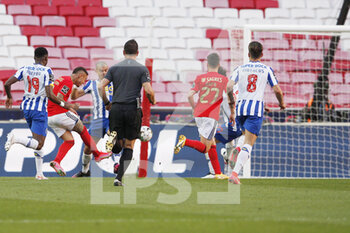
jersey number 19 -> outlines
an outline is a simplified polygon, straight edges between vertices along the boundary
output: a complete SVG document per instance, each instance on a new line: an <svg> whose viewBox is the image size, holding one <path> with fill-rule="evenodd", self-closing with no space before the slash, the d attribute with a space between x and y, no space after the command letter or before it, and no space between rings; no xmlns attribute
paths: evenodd
<svg viewBox="0 0 350 233"><path fill-rule="evenodd" d="M28 92L31 92L31 88L33 88L35 90L35 94L38 94L39 88L39 79L35 77L31 79L30 76L27 76L28 84Z"/></svg>

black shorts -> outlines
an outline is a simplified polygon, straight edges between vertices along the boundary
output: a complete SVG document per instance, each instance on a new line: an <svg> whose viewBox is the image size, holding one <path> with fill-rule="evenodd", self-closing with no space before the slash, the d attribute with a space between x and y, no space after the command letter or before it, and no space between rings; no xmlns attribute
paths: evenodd
<svg viewBox="0 0 350 233"><path fill-rule="evenodd" d="M110 113L109 117L109 121L110 131L116 131L118 140L124 139L133 140L139 137L142 120L142 110L134 105L128 105L113 103Z"/></svg>

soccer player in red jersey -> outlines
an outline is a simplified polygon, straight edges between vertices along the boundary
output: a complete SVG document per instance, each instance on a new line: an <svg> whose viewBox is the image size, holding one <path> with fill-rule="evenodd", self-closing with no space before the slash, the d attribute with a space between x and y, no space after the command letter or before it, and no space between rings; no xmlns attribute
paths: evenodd
<svg viewBox="0 0 350 233"><path fill-rule="evenodd" d="M200 137L200 141L187 139L184 135L180 135L178 143L175 147L174 152L176 154L185 146L191 147L202 153L208 153L215 173L215 178L220 179L227 179L228 177L222 174L221 171L216 150L216 145L214 137L216 132L219 118L220 108L223 98L222 96L228 82L228 78L218 73L218 70L220 66L220 59L218 53L213 53L207 56L208 66L208 73L197 76L193 86L188 95L189 102L194 111L193 113ZM196 105L194 101L194 95L199 92L199 99Z"/></svg>
<svg viewBox="0 0 350 233"><path fill-rule="evenodd" d="M61 176L65 176L66 174L62 167L61 168L60 163L67 153L74 145L74 139L71 130L79 133L85 145L89 146L92 153L93 153L96 163L112 155L109 153L103 153L98 150L94 141L83 124L75 110L73 108L69 111L50 101L48 103L48 124L56 134L59 137L64 141L60 147L56 158L50 162L50 166ZM61 100L67 101L72 91L73 85L79 86L85 83L88 73L84 67L78 67L73 70L72 76L63 76L54 81L53 93Z"/></svg>

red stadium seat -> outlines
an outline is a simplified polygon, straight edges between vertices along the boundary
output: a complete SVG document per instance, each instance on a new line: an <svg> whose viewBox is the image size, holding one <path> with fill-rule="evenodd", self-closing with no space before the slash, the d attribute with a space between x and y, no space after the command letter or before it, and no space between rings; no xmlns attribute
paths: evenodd
<svg viewBox="0 0 350 233"><path fill-rule="evenodd" d="M331 93L334 94L350 94L350 86L345 84L332 84L331 82L330 89ZM350 104L350 101L349 102Z"/></svg>
<svg viewBox="0 0 350 233"><path fill-rule="evenodd" d="M216 38L218 39L214 39L213 42L213 48L216 49L230 49L230 43L229 39L223 38Z"/></svg>
<svg viewBox="0 0 350 233"><path fill-rule="evenodd" d="M64 49L63 50L63 54L64 58L71 59L87 59L89 56L88 50L83 48L66 48Z"/></svg>
<svg viewBox="0 0 350 233"><path fill-rule="evenodd" d="M91 60L89 59L74 59L70 60L70 65L72 70L75 69L75 68L80 66L86 68L88 70L93 70L94 68L94 66Z"/></svg>
<svg viewBox="0 0 350 233"><path fill-rule="evenodd" d="M105 48L106 43L104 38L96 37L86 37L82 38L82 47L87 48Z"/></svg>
<svg viewBox="0 0 350 233"><path fill-rule="evenodd" d="M288 108L299 108L303 107L307 104L308 100L307 98L300 97L300 95L296 95L290 94L292 95L286 95L285 98L285 102Z"/></svg>
<svg viewBox="0 0 350 233"><path fill-rule="evenodd" d="M331 96L331 101L335 104L335 108L349 108L350 106L350 101L349 103L350 98L350 94L341 94L337 95Z"/></svg>
<svg viewBox="0 0 350 233"><path fill-rule="evenodd" d="M229 38L228 32L227 30L217 29L207 29L206 32L206 38L212 39L221 38Z"/></svg>
<svg viewBox="0 0 350 233"><path fill-rule="evenodd" d="M72 74L72 70L65 70L57 69L53 69L54 77L57 78L63 76L70 76Z"/></svg>
<svg viewBox="0 0 350 233"><path fill-rule="evenodd" d="M160 93L165 92L166 92L166 87L164 83L154 82L152 82L152 89L155 90L153 91L157 93L162 92Z"/></svg>
<svg viewBox="0 0 350 233"><path fill-rule="evenodd" d="M5 80L6 80L10 77L15 74L16 70L10 70L6 69L8 70L0 70L0 81Z"/></svg>
<svg viewBox="0 0 350 233"><path fill-rule="evenodd" d="M273 50L283 50L281 49L288 50L289 48L289 44L288 40L283 40L269 39L265 39L263 44L264 48L264 49Z"/></svg>
<svg viewBox="0 0 350 233"><path fill-rule="evenodd" d="M157 93L157 106L167 106L171 105L174 106L174 103L173 94L167 92L165 93Z"/></svg>
<svg viewBox="0 0 350 233"><path fill-rule="evenodd" d="M78 0L78 6L102 6L102 1L100 0Z"/></svg>
<svg viewBox="0 0 350 233"><path fill-rule="evenodd" d="M286 83L290 84L291 81L289 73L285 72L278 72L277 74L276 72L276 77L279 83Z"/></svg>
<svg viewBox="0 0 350 233"><path fill-rule="evenodd" d="M30 39L30 45L34 47L41 47L39 46L48 47L53 47L55 46L55 42L53 37L47 36L32 36Z"/></svg>
<svg viewBox="0 0 350 233"><path fill-rule="evenodd" d="M284 50L276 50L274 51L273 52L273 56L275 60L280 61L298 61L298 54L296 53L291 53L290 51Z"/></svg>
<svg viewBox="0 0 350 233"><path fill-rule="evenodd" d="M9 5L7 10L8 14L15 15L30 15L32 14L31 7L28 5Z"/></svg>
<svg viewBox="0 0 350 233"><path fill-rule="evenodd" d="M69 6L73 6L75 5L75 1L69 0L51 0L51 5L56 6L62 6L64 5Z"/></svg>
<svg viewBox="0 0 350 233"><path fill-rule="evenodd" d="M70 69L69 62L67 59L49 59L48 62L47 66L51 67L53 69L61 69L66 70Z"/></svg>
<svg viewBox="0 0 350 233"><path fill-rule="evenodd" d="M205 7L218 8L228 8L229 6L228 0L205 0Z"/></svg>
<svg viewBox="0 0 350 233"><path fill-rule="evenodd" d="M167 92L174 93L186 93L191 90L191 85L189 83L175 82L170 82L168 83L167 84Z"/></svg>
<svg viewBox="0 0 350 233"><path fill-rule="evenodd" d="M80 6L60 6L59 9L59 15L64 16L80 16L84 14L83 12L83 8Z"/></svg>
<svg viewBox="0 0 350 233"><path fill-rule="evenodd" d="M283 38L286 39L290 40L295 39L306 39L306 35L300 34L283 34Z"/></svg>
<svg viewBox="0 0 350 233"><path fill-rule="evenodd" d="M115 18L107 17L94 17L93 20L93 27L116 27L116 20Z"/></svg>
<svg viewBox="0 0 350 233"><path fill-rule="evenodd" d="M16 25L20 25L33 26L40 26L40 18L37 16L32 16L22 15L18 15L20 16L15 16L15 21Z"/></svg>
<svg viewBox="0 0 350 233"><path fill-rule="evenodd" d="M253 9L255 8L254 4L254 0L243 0L245 1L239 0L229 0L229 4L230 8L243 9Z"/></svg>
<svg viewBox="0 0 350 233"><path fill-rule="evenodd" d="M301 61L322 61L323 59L323 52L318 50L319 51L311 50L309 51L300 51L299 53L299 57Z"/></svg>
<svg viewBox="0 0 350 233"><path fill-rule="evenodd" d="M43 16L42 19L42 26L60 26L65 27L66 25L66 21L65 17L59 16Z"/></svg>
<svg viewBox="0 0 350 233"><path fill-rule="evenodd" d="M255 8L257 9L274 8L278 8L279 6L278 0L255 0Z"/></svg>
<svg viewBox="0 0 350 233"><path fill-rule="evenodd" d="M68 26L72 27L79 26L86 26L91 27L92 25L91 19L90 17L78 16L70 16L68 17L67 18Z"/></svg>
<svg viewBox="0 0 350 233"><path fill-rule="evenodd" d="M314 83L316 81L317 77L318 76L314 73L301 72L295 72L297 73L293 73L290 75L292 83Z"/></svg>
<svg viewBox="0 0 350 233"><path fill-rule="evenodd" d="M292 49L297 50L315 50L317 49L316 42L312 40L297 39L293 39L295 40L292 40L292 44L291 45Z"/></svg>
<svg viewBox="0 0 350 233"><path fill-rule="evenodd" d="M44 15L49 16L54 15L58 15L58 10L56 6L33 6L33 14L38 16L42 16Z"/></svg>
<svg viewBox="0 0 350 233"><path fill-rule="evenodd" d="M11 86L11 91L16 92L24 92L24 82L17 82L12 85Z"/></svg>
<svg viewBox="0 0 350 233"><path fill-rule="evenodd" d="M350 73L346 73L344 77L345 84L350 84Z"/></svg>
<svg viewBox="0 0 350 233"><path fill-rule="evenodd" d="M48 54L49 58L62 58L62 56L61 49L59 48L53 47L55 48L49 47L45 48L48 50Z"/></svg>
<svg viewBox="0 0 350 233"><path fill-rule="evenodd" d="M99 28L87 27L75 27L74 30L74 35L78 37L89 37L87 36L95 37L99 37L100 33L99 35Z"/></svg>
<svg viewBox="0 0 350 233"><path fill-rule="evenodd" d="M42 27L38 26L20 26L21 32L22 35L29 36L36 35L45 36L46 34L46 29Z"/></svg>
<svg viewBox="0 0 350 233"><path fill-rule="evenodd" d="M26 4L29 5L35 6L39 5L48 6L50 1L51 0L26 0Z"/></svg>
<svg viewBox="0 0 350 233"><path fill-rule="evenodd" d="M210 54L211 50L209 49L198 49L200 50L196 50L196 53L195 58L198 60L202 61L206 60L208 55Z"/></svg>
<svg viewBox="0 0 350 233"><path fill-rule="evenodd" d="M59 47L81 47L80 40L78 37L66 37L62 36L64 37L57 37L56 40L56 46Z"/></svg>
<svg viewBox="0 0 350 233"><path fill-rule="evenodd" d="M8 5L23 5L25 4L25 0L1 0L1 4Z"/></svg>
<svg viewBox="0 0 350 233"><path fill-rule="evenodd" d="M47 32L49 36L55 36L53 37L62 36L73 36L73 32L72 28L68 27L59 27L54 26L50 27L47 27Z"/></svg>
<svg viewBox="0 0 350 233"><path fill-rule="evenodd" d="M203 74L203 72L199 71L195 72L195 71L191 72L187 72L186 75L184 82L185 80L185 82L190 84L192 85L195 80L197 76Z"/></svg>
<svg viewBox="0 0 350 233"><path fill-rule="evenodd" d="M231 58L231 51L228 49L224 49L219 51L219 55L221 60L230 60Z"/></svg>
<svg viewBox="0 0 350 233"><path fill-rule="evenodd" d="M305 96L303 97L307 96L307 98L310 98L314 91L313 83L302 83L297 86L298 88L298 92L294 94L299 94L301 96Z"/></svg>
<svg viewBox="0 0 350 233"><path fill-rule="evenodd" d="M186 105L184 106L189 105L188 98L188 94L186 93L176 93L174 97L174 102L177 104L184 104ZM183 106L185 105L180 105Z"/></svg>
<svg viewBox="0 0 350 233"><path fill-rule="evenodd" d="M93 6L89 6L85 8L85 15L88 16L109 16L108 8L99 7Z"/></svg>
<svg viewBox="0 0 350 233"><path fill-rule="evenodd" d="M273 32L254 32L254 39L258 40L267 39L271 39L280 40L282 39L279 33Z"/></svg>
<svg viewBox="0 0 350 233"><path fill-rule="evenodd" d="M92 48L94 49L90 49L90 58L93 59L97 59L95 60L102 59L110 59L110 60L114 59L114 54L113 50L109 49L104 49L96 48Z"/></svg>
<svg viewBox="0 0 350 233"><path fill-rule="evenodd" d="M288 83L280 83L279 85L284 94L288 94L288 95L297 93L298 89L296 85L290 85L290 83L286 84ZM277 78L278 80L278 77Z"/></svg>

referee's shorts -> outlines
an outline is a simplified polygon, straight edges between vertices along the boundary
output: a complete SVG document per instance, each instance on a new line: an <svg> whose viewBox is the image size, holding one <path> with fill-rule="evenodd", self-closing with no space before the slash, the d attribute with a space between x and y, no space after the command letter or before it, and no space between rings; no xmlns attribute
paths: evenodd
<svg viewBox="0 0 350 233"><path fill-rule="evenodd" d="M116 131L118 140L124 139L133 140L139 138L140 131L142 120L142 112L141 108L137 108L136 104L127 104L113 103L109 116L109 121L110 131Z"/></svg>

